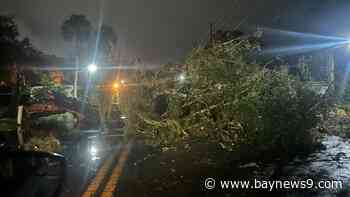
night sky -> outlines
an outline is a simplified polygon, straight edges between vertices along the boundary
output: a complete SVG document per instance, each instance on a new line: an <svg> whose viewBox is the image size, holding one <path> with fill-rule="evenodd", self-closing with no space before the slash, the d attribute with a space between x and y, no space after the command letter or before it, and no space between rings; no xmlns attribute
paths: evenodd
<svg viewBox="0 0 350 197"><path fill-rule="evenodd" d="M64 19L71 14L85 14L95 27L99 19L99 11L103 9L103 17L104 23L113 26L119 37L119 48L125 61L139 57L146 64L155 64L180 61L192 47L199 43L203 43L208 37L210 23L215 21L217 28L231 28L243 21L242 28L249 29L259 26L306 32L320 33L327 35L346 35L350 30L350 1L346 0L107 0L103 1L93 0L0 0L0 14L9 14L15 16L17 22L20 26L21 33L31 39L36 47L46 52L60 56L66 56L69 51L69 45L63 41L60 31L60 27Z"/></svg>

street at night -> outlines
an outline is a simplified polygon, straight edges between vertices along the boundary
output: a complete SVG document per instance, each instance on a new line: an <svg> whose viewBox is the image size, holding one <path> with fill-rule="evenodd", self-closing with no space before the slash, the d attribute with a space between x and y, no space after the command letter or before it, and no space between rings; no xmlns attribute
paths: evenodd
<svg viewBox="0 0 350 197"><path fill-rule="evenodd" d="M152 0L59 0L0 0L0 196L9 197L216 197L350 197L350 32L349 19L350 1L346 0Z"/></svg>

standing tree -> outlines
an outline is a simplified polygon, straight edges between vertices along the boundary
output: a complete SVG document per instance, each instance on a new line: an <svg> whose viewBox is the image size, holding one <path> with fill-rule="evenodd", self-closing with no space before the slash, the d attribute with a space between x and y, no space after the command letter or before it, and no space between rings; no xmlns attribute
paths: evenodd
<svg viewBox="0 0 350 197"><path fill-rule="evenodd" d="M78 77L78 72L82 50L83 43L85 43L88 41L92 29L91 24L86 17L87 16L81 15L72 15L64 21L61 28L63 37L65 41L70 42L74 45L75 49L75 57L76 69L74 81L74 96L76 99L77 95Z"/></svg>
<svg viewBox="0 0 350 197"><path fill-rule="evenodd" d="M12 89L13 94L16 95L15 99L12 98L11 101L9 112L4 114L12 114L16 111L12 109L18 104L20 96L20 89L24 83L24 66L32 64L37 64L41 63L43 55L40 51L36 50L28 38L21 39L19 34L18 27L13 18L8 16L0 16L0 77L0 84L3 86L7 86Z"/></svg>
<svg viewBox="0 0 350 197"><path fill-rule="evenodd" d="M1 55L0 60L0 67L4 67L16 64L19 65L37 63L41 61L42 53L34 48L28 38L21 39L19 34L17 25L12 17L6 16L0 16L0 51Z"/></svg>
<svg viewBox="0 0 350 197"><path fill-rule="evenodd" d="M0 16L0 53L1 51L0 64L2 66L7 66L14 63L16 59L16 52L18 48L18 46L20 42L18 39L19 34L17 26L14 21L13 18L6 16Z"/></svg>
<svg viewBox="0 0 350 197"><path fill-rule="evenodd" d="M117 36L112 27L107 25L102 25L100 32L100 38L99 51L101 58L102 58L106 61L107 61L113 62L114 50L117 43Z"/></svg>

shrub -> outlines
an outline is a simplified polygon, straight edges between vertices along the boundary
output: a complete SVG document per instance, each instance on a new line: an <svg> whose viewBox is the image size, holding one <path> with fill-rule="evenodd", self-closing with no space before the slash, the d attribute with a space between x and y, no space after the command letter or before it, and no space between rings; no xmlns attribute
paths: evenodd
<svg viewBox="0 0 350 197"><path fill-rule="evenodd" d="M59 140L52 136L48 136L46 137L32 137L24 146L26 150L32 150L48 152L52 152L59 153L63 151L63 148L60 143Z"/></svg>
<svg viewBox="0 0 350 197"><path fill-rule="evenodd" d="M78 120L78 119L73 113L69 112L64 112L66 113L57 113L47 114L46 116L42 116L37 118L33 118L29 121L31 121L31 125L30 126L35 129L46 130L50 131L51 130L58 130L61 135L68 134L73 130L74 130L77 124Z"/></svg>

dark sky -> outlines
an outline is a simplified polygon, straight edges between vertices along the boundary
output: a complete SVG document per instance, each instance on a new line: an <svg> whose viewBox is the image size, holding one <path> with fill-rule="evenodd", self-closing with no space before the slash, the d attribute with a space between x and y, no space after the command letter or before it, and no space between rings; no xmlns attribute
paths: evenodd
<svg viewBox="0 0 350 197"><path fill-rule="evenodd" d="M232 27L243 20L245 27L265 26L269 27L333 35L350 33L350 1L346 0L105 0L103 8L104 23L113 26L120 38L119 47L125 60L139 57L145 62L151 64L180 61L195 44L206 39L208 35L209 23L216 22L217 26ZM85 14L95 27L99 18L99 10L103 4L101 0L0 0L0 14L9 14L14 15L19 25L22 34L31 38L36 47L49 53L65 56L69 51L69 45L63 42L60 32L60 27L65 17L74 14Z"/></svg>

